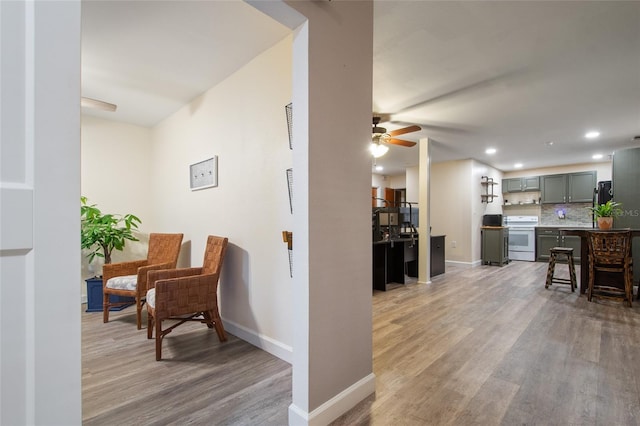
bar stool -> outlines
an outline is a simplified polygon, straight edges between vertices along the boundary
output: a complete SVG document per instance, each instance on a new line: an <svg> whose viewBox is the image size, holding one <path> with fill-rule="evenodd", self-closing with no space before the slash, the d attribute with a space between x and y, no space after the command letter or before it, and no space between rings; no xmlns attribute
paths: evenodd
<svg viewBox="0 0 640 426"><path fill-rule="evenodd" d="M550 249L550 255L545 288L549 288L553 283L560 284L567 284L571 286L571 291L574 292L577 285L573 254L573 248L567 247L554 247ZM566 256L570 275L570 279L554 277L555 267L558 256Z"/></svg>

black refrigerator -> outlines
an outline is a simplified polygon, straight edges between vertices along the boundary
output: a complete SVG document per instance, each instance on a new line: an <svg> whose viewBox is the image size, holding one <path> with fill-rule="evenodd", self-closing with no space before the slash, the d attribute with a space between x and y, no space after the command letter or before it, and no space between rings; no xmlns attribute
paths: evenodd
<svg viewBox="0 0 640 426"><path fill-rule="evenodd" d="M612 181L610 180L608 181L601 181L597 183L595 202L597 206L598 205L604 204L608 201L612 199Z"/></svg>
<svg viewBox="0 0 640 426"><path fill-rule="evenodd" d="M613 157L612 172L612 189L613 199L617 202L622 203L623 215L614 218L614 227L619 228L625 228L640 229L640 148L633 148L629 149L621 150L615 152ZM634 266L640 264L640 238L635 238L632 245L633 249ZM640 277L640 267L634 267L634 277L633 281L636 285Z"/></svg>

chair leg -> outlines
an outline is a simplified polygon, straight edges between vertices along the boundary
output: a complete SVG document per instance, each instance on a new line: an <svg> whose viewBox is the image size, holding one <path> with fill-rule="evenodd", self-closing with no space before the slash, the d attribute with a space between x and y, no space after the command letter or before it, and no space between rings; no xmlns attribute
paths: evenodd
<svg viewBox="0 0 640 426"><path fill-rule="evenodd" d="M141 328L142 316L142 306L141 299L139 295L136 295L135 299L136 299L137 320L137 328L139 331L142 327Z"/></svg>
<svg viewBox="0 0 640 426"><path fill-rule="evenodd" d="M215 310L209 312L209 314L213 320L215 329L217 334L219 338L219 341L222 342L226 341L227 339L223 324L217 308L216 306Z"/></svg>
<svg viewBox="0 0 640 426"><path fill-rule="evenodd" d="M161 329L161 324L162 320L154 320L155 324L156 338L155 337L156 355L156 361L160 361L162 356L161 351L162 353L162 343L163 335Z"/></svg>
<svg viewBox="0 0 640 426"><path fill-rule="evenodd" d="M628 269L626 269L625 274L625 293L627 298L628 304L628 305L631 309L632 306L633 292L633 283L632 272Z"/></svg>
<svg viewBox="0 0 640 426"><path fill-rule="evenodd" d="M556 257L554 253L551 253L550 256L548 268L546 281L545 285L545 289L548 289L552 284L552 280L554 273L555 267Z"/></svg>
<svg viewBox="0 0 640 426"><path fill-rule="evenodd" d="M147 337L148 339L152 339L153 337L153 325L154 327L153 320L153 316L148 310L147 313L147 318L148 316L147 325Z"/></svg>
<svg viewBox="0 0 640 426"><path fill-rule="evenodd" d="M571 287L571 291L574 292L577 287L577 280L575 270L574 260L572 255L568 255L568 262L570 275Z"/></svg>
<svg viewBox="0 0 640 426"><path fill-rule="evenodd" d="M109 310L110 308L109 303L110 299L109 298L109 294L104 293L103 296L103 323L108 323L109 319Z"/></svg>

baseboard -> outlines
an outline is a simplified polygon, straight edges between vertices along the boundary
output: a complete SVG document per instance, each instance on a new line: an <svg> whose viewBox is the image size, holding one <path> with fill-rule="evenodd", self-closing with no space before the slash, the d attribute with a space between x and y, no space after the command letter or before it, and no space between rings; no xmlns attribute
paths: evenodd
<svg viewBox="0 0 640 426"><path fill-rule="evenodd" d="M237 337L291 364L292 362L292 347L284 344L269 337L258 333L245 327L224 318L223 319L223 323L225 330Z"/></svg>
<svg viewBox="0 0 640 426"><path fill-rule="evenodd" d="M482 261L480 260L469 262L456 261L446 260L445 265L449 264L452 265L471 266L476 266L480 265Z"/></svg>
<svg viewBox="0 0 640 426"><path fill-rule="evenodd" d="M354 407L360 402L375 392L375 375L371 373L309 413L292 404L289 407L289 425L298 426L323 426L328 424L347 412Z"/></svg>

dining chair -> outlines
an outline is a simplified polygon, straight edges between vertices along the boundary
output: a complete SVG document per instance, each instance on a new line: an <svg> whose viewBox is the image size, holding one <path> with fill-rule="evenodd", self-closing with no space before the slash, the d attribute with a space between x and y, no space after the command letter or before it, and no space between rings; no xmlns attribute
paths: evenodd
<svg viewBox="0 0 640 426"><path fill-rule="evenodd" d="M589 283L587 293L589 302L595 297L626 301L631 308L633 295L632 278L631 231L627 231L588 231L589 251ZM616 276L622 276L622 286L620 280Z"/></svg>
<svg viewBox="0 0 640 426"><path fill-rule="evenodd" d="M151 233L149 237L148 253L146 259L107 264L103 265L103 322L107 323L109 319L109 311L112 306L120 306L130 302L110 302L110 295L115 295L135 298L137 321L137 328L141 330L141 314L147 290L147 273L152 270L175 268L179 254L183 237L183 233L175 234Z"/></svg>
<svg viewBox="0 0 640 426"><path fill-rule="evenodd" d="M189 321L195 321L204 323L210 328L215 328L219 341L227 341L226 335L219 312L217 296L217 288L229 238L214 236L208 236L202 267L198 267L150 271L148 275L149 287L146 295L148 316L147 338L152 340L155 329L156 360L160 362L162 355L162 341L167 334L177 327ZM174 320L178 322L163 330L162 323L166 320Z"/></svg>

